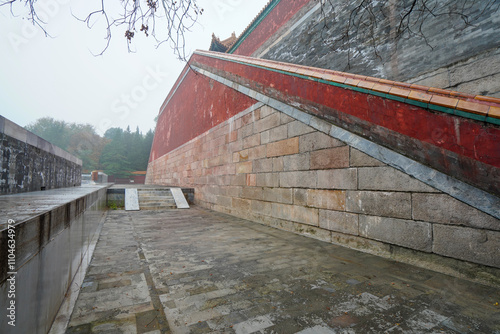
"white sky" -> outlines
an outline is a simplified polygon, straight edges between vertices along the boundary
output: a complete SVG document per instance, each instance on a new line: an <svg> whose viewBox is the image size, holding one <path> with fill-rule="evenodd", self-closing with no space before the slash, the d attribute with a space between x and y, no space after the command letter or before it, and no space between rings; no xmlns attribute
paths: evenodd
<svg viewBox="0 0 500 334"><path fill-rule="evenodd" d="M46 28L52 37L45 37L42 31L33 27L27 20L22 19L22 6L14 13L19 17L12 17L8 7L0 6L0 114L23 127L41 117L48 116L69 122L92 124L101 135L110 127L130 127L134 131L137 125L143 133L155 127L154 119L163 101L185 65L174 56L171 48L166 43L156 49L155 40L137 31L131 48L137 52L128 54L126 41L124 37L125 27L115 29L111 44L103 56L95 57L105 45L105 30L99 26L104 20L99 20L91 30L83 23L74 18L71 13L83 19L91 10L99 8L100 0L38 0L38 12L47 22ZM208 50L213 32L222 39L228 38L234 30L238 37L269 0L199 0L199 5L205 10L198 24L187 37L188 54L197 49ZM106 0L109 5L120 0ZM162 27L158 23L157 30Z"/></svg>

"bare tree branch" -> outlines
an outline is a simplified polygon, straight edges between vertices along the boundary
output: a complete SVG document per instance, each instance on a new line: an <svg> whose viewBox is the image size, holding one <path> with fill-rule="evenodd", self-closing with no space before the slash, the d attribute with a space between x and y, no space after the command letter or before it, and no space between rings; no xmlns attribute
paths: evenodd
<svg viewBox="0 0 500 334"><path fill-rule="evenodd" d="M113 32L120 27L125 27L124 35L126 39L128 51L133 52L131 48L132 41L138 32L142 32L147 36L153 36L158 47L164 43L168 43L178 58L187 61L185 36L196 23L204 10L198 6L197 0L121 0L116 2L122 7L119 13L110 12L109 7L105 7L104 0L100 0L100 8L90 12L84 19L71 14L76 18L86 24L88 28L92 28L99 17L103 17L105 21L106 45L97 55L102 55L109 47ZM47 37L49 35L45 29L46 23L37 14L37 0L0 0L0 6L10 6L11 13L14 17L13 4L23 4L27 12L26 16L31 23L41 28ZM160 23L160 30L155 26Z"/></svg>

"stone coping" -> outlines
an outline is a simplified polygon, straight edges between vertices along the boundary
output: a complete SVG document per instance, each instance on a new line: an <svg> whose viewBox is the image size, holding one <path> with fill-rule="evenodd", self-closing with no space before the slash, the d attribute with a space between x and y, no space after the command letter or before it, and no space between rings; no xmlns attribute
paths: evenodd
<svg viewBox="0 0 500 334"><path fill-rule="evenodd" d="M411 104L426 108L459 116L500 125L500 98L469 94L419 85L400 82L330 70L256 58L216 52L196 50L194 54L215 58L270 70L323 83L329 84Z"/></svg>
<svg viewBox="0 0 500 334"><path fill-rule="evenodd" d="M0 132L8 136L30 145L38 148L44 151L57 156L63 158L76 164L82 166L82 161L78 158L64 150L58 147L36 135L13 122L0 115Z"/></svg>
<svg viewBox="0 0 500 334"><path fill-rule="evenodd" d="M3 218L0 222L0 231L6 230L8 219L13 219L16 225L38 216L54 210L69 203L101 189L110 187L112 184L103 184L101 185L84 185L77 187L50 189L51 190L5 195L0 196L0 214Z"/></svg>

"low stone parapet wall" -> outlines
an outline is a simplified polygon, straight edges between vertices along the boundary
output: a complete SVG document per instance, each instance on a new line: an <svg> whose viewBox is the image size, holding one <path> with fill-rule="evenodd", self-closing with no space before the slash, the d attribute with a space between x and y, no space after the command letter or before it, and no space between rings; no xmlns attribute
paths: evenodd
<svg viewBox="0 0 500 334"><path fill-rule="evenodd" d="M2 213L0 224L0 310L1 308L0 327L3 333L47 333L51 327L52 323L75 276L86 268L91 259L93 248L98 237L101 223L106 209L106 191L108 186L89 186L66 188L20 194L0 196L0 209Z"/></svg>
<svg viewBox="0 0 500 334"><path fill-rule="evenodd" d="M69 153L39 137L0 115L0 153L2 157L0 180L0 195L53 189L56 188L81 186L82 161Z"/></svg>

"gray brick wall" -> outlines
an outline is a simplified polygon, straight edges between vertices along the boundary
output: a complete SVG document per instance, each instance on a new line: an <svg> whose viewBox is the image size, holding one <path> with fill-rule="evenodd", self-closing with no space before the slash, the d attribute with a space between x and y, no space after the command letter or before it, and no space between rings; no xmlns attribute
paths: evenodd
<svg viewBox="0 0 500 334"><path fill-rule="evenodd" d="M449 89L457 90L462 92L500 97L500 40L497 36L500 32L500 11L487 10L483 11L486 2L476 1L472 7L459 8L454 10L465 14L471 22L467 26L459 15L428 15L422 26L422 31L425 38L406 35L396 41L393 37L397 29L398 17L403 16L398 6L391 8L391 1L376 2L375 11L377 24L375 30L354 36L349 47L338 41L343 34L344 23L348 21L355 2L334 0L327 1L323 15L319 8L295 27L295 23L304 17L307 11L302 11L255 52L253 56L316 67L329 69ZM440 8L443 2L436 0L427 3L430 8ZM419 28L415 23L410 27L417 33ZM317 5L317 1L310 1L309 8ZM458 8L464 0L459 0L455 4ZM441 14L446 9L434 9Z"/></svg>

